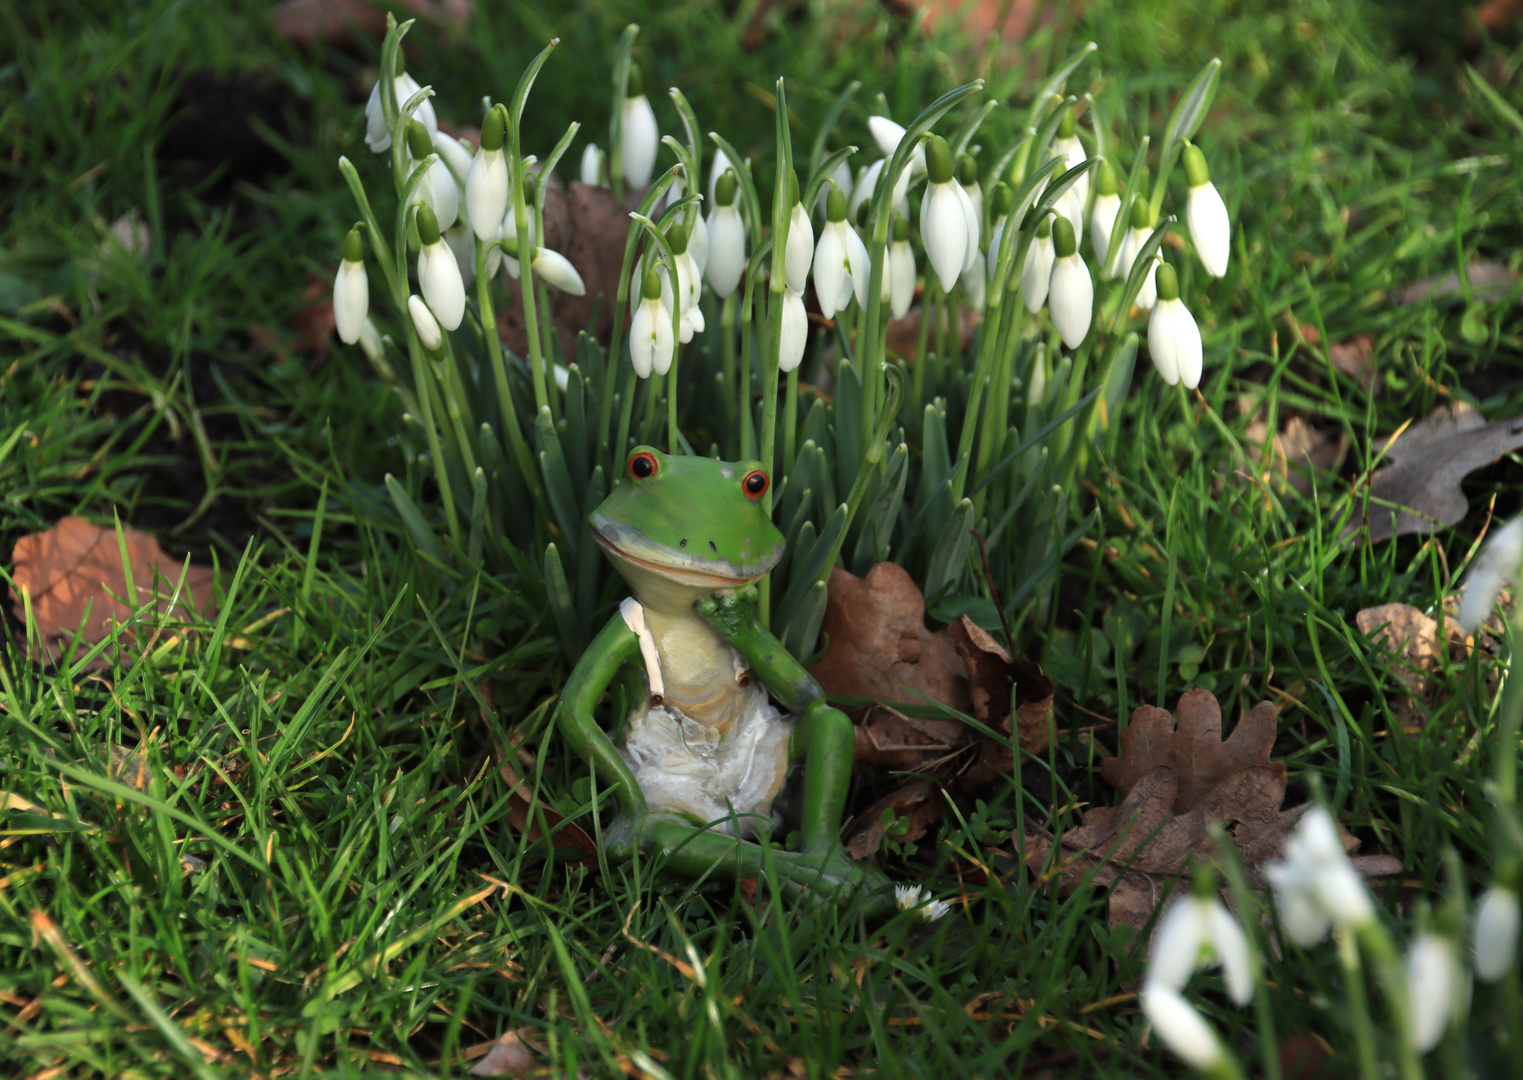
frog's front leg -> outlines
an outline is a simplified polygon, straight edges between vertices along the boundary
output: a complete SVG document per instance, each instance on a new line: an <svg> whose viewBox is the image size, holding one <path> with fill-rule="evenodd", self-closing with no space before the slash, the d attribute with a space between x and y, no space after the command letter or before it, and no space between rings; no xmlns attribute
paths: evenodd
<svg viewBox="0 0 1523 1080"><path fill-rule="evenodd" d="M877 894L875 906L892 907L890 883L870 862L857 863L848 856L839 840L854 759L854 728L846 714L829 705L818 683L756 616L756 590L750 588L734 594L707 597L697 603L698 610L747 661L752 671L797 719L790 749L792 759L804 761L801 825L804 852L828 879L841 881Z"/></svg>

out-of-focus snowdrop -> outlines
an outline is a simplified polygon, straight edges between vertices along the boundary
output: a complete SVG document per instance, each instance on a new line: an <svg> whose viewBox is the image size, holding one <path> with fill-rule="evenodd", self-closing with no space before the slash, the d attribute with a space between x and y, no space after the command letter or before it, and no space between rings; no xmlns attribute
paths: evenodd
<svg viewBox="0 0 1523 1080"><path fill-rule="evenodd" d="M589 143L584 149L580 162L579 173L579 182L589 186L599 186L603 185L606 172L606 154L594 143Z"/></svg>
<svg viewBox="0 0 1523 1080"><path fill-rule="evenodd" d="M630 63L626 85L626 95L621 107L620 129L622 174L625 181L634 189L644 188L650 183L660 142L660 133L653 109L644 91L643 77L637 65Z"/></svg>
<svg viewBox="0 0 1523 1080"><path fill-rule="evenodd" d="M1021 286L1024 302L1029 313L1037 314L1047 301L1053 264L1055 260L1055 250L1052 238L1052 216L1044 215L1036 234L1028 246L1021 276Z"/></svg>
<svg viewBox="0 0 1523 1080"><path fill-rule="evenodd" d="M1188 185L1186 215L1190 236L1203 266L1211 276L1219 278L1225 275L1230 257L1230 221L1224 202L1211 180L1205 158L1199 148L1187 142L1182 153Z"/></svg>
<svg viewBox="0 0 1523 1080"><path fill-rule="evenodd" d="M908 312L915 296L916 268L913 250L909 240L909 222L905 217L896 215L893 220L892 239L887 252L887 274L890 284L890 308L893 319L903 319Z"/></svg>
<svg viewBox="0 0 1523 1080"><path fill-rule="evenodd" d="M435 153L432 138L424 126L414 118L406 127L408 148L414 165L432 156L433 160L416 188L415 199L431 209L441 230L447 229L454 224L459 215L459 185L443 160Z"/></svg>
<svg viewBox="0 0 1523 1080"><path fill-rule="evenodd" d="M1102 161L1097 170L1096 192L1089 226L1092 250L1102 269L1107 259L1114 223L1120 211L1119 181L1116 173L1109 161ZM1113 272L1106 280L1112 279L1117 275Z"/></svg>
<svg viewBox="0 0 1523 1080"><path fill-rule="evenodd" d="M1517 584L1523 560L1523 517L1517 517L1498 529L1482 549L1469 574L1458 617L1459 624L1468 633L1475 633L1490 616L1503 589Z"/></svg>
<svg viewBox="0 0 1523 1080"><path fill-rule="evenodd" d="M391 147L391 132L386 122L381 96L381 84L386 80L380 80L374 85L366 106L367 129L365 139L368 148L374 153L381 154ZM403 54L399 46L397 51L395 77L391 80L396 104L399 110L421 87L412 76L405 71ZM435 111L430 100L425 99L413 114L413 118L422 123L431 135L438 129Z"/></svg>

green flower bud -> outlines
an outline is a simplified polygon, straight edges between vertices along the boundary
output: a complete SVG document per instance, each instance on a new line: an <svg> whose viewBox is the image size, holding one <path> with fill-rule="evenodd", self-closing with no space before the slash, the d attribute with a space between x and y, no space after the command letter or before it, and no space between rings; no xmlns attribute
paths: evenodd
<svg viewBox="0 0 1523 1080"><path fill-rule="evenodd" d="M485 151L498 151L503 147L506 131L506 110L499 104L489 111L483 121L480 137L480 150Z"/></svg>
<svg viewBox="0 0 1523 1080"><path fill-rule="evenodd" d="M1198 147L1186 141L1182 157L1189 188L1202 186L1210 182L1210 176L1209 169L1203 154Z"/></svg>
<svg viewBox="0 0 1523 1080"><path fill-rule="evenodd" d="M408 149L415 161L419 161L433 153L433 145L427 129L423 123L414 118L409 120L406 127L406 134Z"/></svg>
<svg viewBox="0 0 1523 1080"><path fill-rule="evenodd" d="M519 247L517 237L508 237L498 241L498 246L504 254L511 258L517 259L519 256Z"/></svg>
<svg viewBox="0 0 1523 1080"><path fill-rule="evenodd" d="M405 74L405 58L403 50L399 42L395 57L394 66L394 77L399 78Z"/></svg>
<svg viewBox="0 0 1523 1080"><path fill-rule="evenodd" d="M421 244L428 245L440 242L441 235L436 215L432 209L425 204L420 204L417 211L416 222L419 239Z"/></svg>
<svg viewBox="0 0 1523 1080"><path fill-rule="evenodd" d="M662 290L660 276L654 269L644 275L642 283L642 299L654 301L660 299Z"/></svg>
<svg viewBox="0 0 1523 1080"><path fill-rule="evenodd" d="M1057 132L1057 138L1075 138L1077 125L1074 109L1064 109Z"/></svg>
<svg viewBox="0 0 1523 1080"><path fill-rule="evenodd" d="M687 251L688 241L688 231L679 221L671 224L667 229L665 235L674 254L682 254Z"/></svg>
<svg viewBox="0 0 1523 1080"><path fill-rule="evenodd" d="M800 192L799 183L796 171L790 171L787 176L787 204L790 208L795 204L799 203L800 199Z"/></svg>
<svg viewBox="0 0 1523 1080"><path fill-rule="evenodd" d="M343 245L343 259L348 262L362 262L364 253L363 240L358 225L349 231L345 238Z"/></svg>
<svg viewBox="0 0 1523 1080"><path fill-rule="evenodd" d="M856 217L856 225L862 229L866 229L869 221L871 207L870 200L865 200L858 205Z"/></svg>
<svg viewBox="0 0 1523 1080"><path fill-rule="evenodd" d="M1013 206L1014 200L1014 191L1002 181L994 186L990 199L990 203L992 215L996 218L1009 214Z"/></svg>
<svg viewBox="0 0 1523 1080"><path fill-rule="evenodd" d="M894 242L907 242L909 238L909 220L900 215L895 215L893 222L893 234L892 238Z"/></svg>
<svg viewBox="0 0 1523 1080"><path fill-rule="evenodd" d="M1053 217L1052 215L1044 215L1037 227L1036 235L1041 238L1046 238L1051 234ZM1062 215L1059 215L1060 220Z"/></svg>
<svg viewBox="0 0 1523 1080"><path fill-rule="evenodd" d="M1066 217L1060 215L1050 220L1055 253L1056 257L1060 258L1074 255L1076 251L1076 243L1073 227Z"/></svg>
<svg viewBox="0 0 1523 1080"><path fill-rule="evenodd" d="M626 83L626 97L632 98L641 97L644 93L643 75L637 63L631 62L628 67Z"/></svg>
<svg viewBox="0 0 1523 1080"><path fill-rule="evenodd" d="M715 196L717 204L721 206L728 206L733 205L738 193L738 179L734 169L727 169L715 184Z"/></svg>
<svg viewBox="0 0 1523 1080"><path fill-rule="evenodd" d="M832 184L827 197L827 220L832 223L843 222L847 219L847 201L842 192Z"/></svg>
<svg viewBox="0 0 1523 1080"><path fill-rule="evenodd" d="M958 181L965 189L971 187L978 183L978 168L975 160L969 154L963 154L958 157L956 173Z"/></svg>
<svg viewBox="0 0 1523 1080"><path fill-rule="evenodd" d="M1178 300L1180 295L1176 269L1168 263L1163 263L1158 266L1155 279L1157 292L1157 297L1159 302Z"/></svg>
<svg viewBox="0 0 1523 1080"><path fill-rule="evenodd" d="M1101 195L1115 195L1119 193L1119 179L1115 170L1109 160L1102 160L1098 168L1097 193Z"/></svg>
<svg viewBox="0 0 1523 1080"><path fill-rule="evenodd" d="M537 194L538 178L537 174L529 172L525 172L523 176L523 186L525 201L527 206L532 206L536 203Z"/></svg>
<svg viewBox="0 0 1523 1080"><path fill-rule="evenodd" d="M1153 225L1153 218L1150 205L1147 200L1139 196L1133 199L1130 215L1130 223L1132 228L1143 229L1151 229Z"/></svg>
<svg viewBox="0 0 1523 1080"><path fill-rule="evenodd" d="M928 179L932 183L947 183L952 180L954 172L951 151L947 141L939 135L932 135L927 141L925 147Z"/></svg>

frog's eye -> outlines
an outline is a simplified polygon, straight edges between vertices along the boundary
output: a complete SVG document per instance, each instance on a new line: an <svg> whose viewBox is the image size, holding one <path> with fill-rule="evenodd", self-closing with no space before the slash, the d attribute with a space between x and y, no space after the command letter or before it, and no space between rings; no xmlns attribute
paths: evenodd
<svg viewBox="0 0 1523 1080"><path fill-rule="evenodd" d="M631 456L628 463L628 471L633 478L642 480L652 478L658 470L658 463L656 457L648 451L640 451Z"/></svg>
<svg viewBox="0 0 1523 1080"><path fill-rule="evenodd" d="M769 487L769 477L763 470L753 470L743 478L742 483L743 490L747 496L756 500L766 493Z"/></svg>

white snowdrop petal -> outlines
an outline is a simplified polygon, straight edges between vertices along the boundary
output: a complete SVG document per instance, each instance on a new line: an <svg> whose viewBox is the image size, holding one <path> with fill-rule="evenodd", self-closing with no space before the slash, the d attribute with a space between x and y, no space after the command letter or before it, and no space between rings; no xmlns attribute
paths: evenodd
<svg viewBox="0 0 1523 1080"><path fill-rule="evenodd" d="M363 261L350 261L346 259L341 261L336 277L333 294L333 307L337 331L341 341L348 345L358 342L365 326L369 299L367 272Z"/></svg>
<svg viewBox="0 0 1523 1080"><path fill-rule="evenodd" d="M980 217L968 192L960 183L954 181L951 185L963 210L968 241L961 271L965 274L981 257L979 246L981 228Z"/></svg>
<svg viewBox="0 0 1523 1080"><path fill-rule="evenodd" d="M1140 995L1143 1010L1164 1044L1187 1063L1198 1069L1211 1069L1222 1059L1223 1051L1217 1036L1204 1019L1179 993L1159 984L1146 990Z"/></svg>
<svg viewBox="0 0 1523 1080"><path fill-rule="evenodd" d="M945 291L950 291L960 275L965 261L968 236L967 219L957 193L950 182L941 184L930 184L922 203L921 233L928 260Z"/></svg>
<svg viewBox="0 0 1523 1080"><path fill-rule="evenodd" d="M1203 266L1211 276L1219 278L1226 274L1230 253L1230 222L1226 207L1214 184L1208 183L1189 188L1186 215L1190 236Z"/></svg>
<svg viewBox="0 0 1523 1080"><path fill-rule="evenodd" d="M841 230L844 241L848 273L859 306L864 312L868 305L871 282L871 262L866 246L856 231L842 223Z"/></svg>
<svg viewBox="0 0 1523 1080"><path fill-rule="evenodd" d="M1081 258L1076 254L1056 259L1051 274L1048 302L1052 320L1064 343L1070 350L1077 349L1087 336L1091 323L1094 302L1093 283L1087 266Z"/></svg>
<svg viewBox="0 0 1523 1080"><path fill-rule="evenodd" d="M697 276L700 281L705 271L710 253L710 241L706 220L700 215L695 215L692 233L689 239L688 254L692 259L697 269Z"/></svg>
<svg viewBox="0 0 1523 1080"><path fill-rule="evenodd" d="M596 144L590 143L584 148L579 167L579 181L585 185L592 186L599 186L602 181L603 152Z"/></svg>
<svg viewBox="0 0 1523 1080"><path fill-rule="evenodd" d="M999 251L1002 244L1006 219L1002 217L992 227L986 259L987 263L988 280L992 283L997 273L998 265Z"/></svg>
<svg viewBox="0 0 1523 1080"><path fill-rule="evenodd" d="M408 305L410 315L419 338L425 348L430 351L437 350L442 344L443 338L439 323L422 298L414 294L409 296Z"/></svg>
<svg viewBox="0 0 1523 1080"><path fill-rule="evenodd" d="M643 379L649 377L653 368L653 359L657 344L656 322L661 321L669 322L659 300L653 302L642 300L636 307L630 326L630 356L632 365L637 376Z"/></svg>
<svg viewBox="0 0 1523 1080"><path fill-rule="evenodd" d="M795 370L801 363L807 341L808 324L806 311L801 295L792 289L784 289L783 302L779 343L780 348L779 365L780 371L787 372Z"/></svg>
<svg viewBox="0 0 1523 1080"><path fill-rule="evenodd" d="M541 247L535 249L532 265L535 274L540 276L549 284L562 291L575 296L585 295L585 286L582 278L571 262L558 252Z"/></svg>
<svg viewBox="0 0 1523 1080"><path fill-rule="evenodd" d="M1494 532L1480 552L1468 577L1458 620L1467 633L1473 633L1489 618L1501 592L1508 584L1517 581L1523 557L1523 516L1512 520Z"/></svg>
<svg viewBox="0 0 1523 1080"><path fill-rule="evenodd" d="M1152 939L1146 978L1146 990L1158 985L1178 991L1183 989L1198 963L1204 930L1193 897L1171 904L1164 915Z"/></svg>
<svg viewBox="0 0 1523 1080"><path fill-rule="evenodd" d="M709 255L705 276L716 296L723 299L735 292L745 267L745 234L743 221L736 206L715 206L708 219Z"/></svg>
<svg viewBox="0 0 1523 1080"><path fill-rule="evenodd" d="M1476 908L1474 945L1475 963L1475 974L1484 981L1497 982L1511 970L1517 954L1520 926L1520 908L1518 894L1512 890L1504 887L1493 887L1484 894Z"/></svg>
<svg viewBox="0 0 1523 1080"><path fill-rule="evenodd" d="M916 281L916 269L912 247L908 241L891 242L888 252L888 273L891 289L891 312L894 319L904 319L913 301Z"/></svg>
<svg viewBox="0 0 1523 1080"><path fill-rule="evenodd" d="M1109 253L1110 239L1115 220L1120 208L1120 197L1114 194L1101 194L1096 197L1091 215L1090 226L1091 245L1097 261L1103 266Z"/></svg>
<svg viewBox="0 0 1523 1080"><path fill-rule="evenodd" d="M1152 263L1143 279L1134 302L1137 307L1142 310L1150 310L1157 304L1156 272L1161 259L1155 255Z"/></svg>
<svg viewBox="0 0 1523 1080"><path fill-rule="evenodd" d="M1176 385L1180 380L1176 351L1176 334L1173 302L1167 302L1154 308L1149 320L1148 333L1149 351L1155 367L1167 385Z"/></svg>
<svg viewBox="0 0 1523 1080"><path fill-rule="evenodd" d="M846 300L850 295L851 284L847 277L844 246L839 226L845 223L826 223L816 247L813 269L814 283L817 300L824 318L833 318L837 310L844 306Z"/></svg>
<svg viewBox="0 0 1523 1080"><path fill-rule="evenodd" d="M380 97L382 83L378 81L373 88L366 107L367 128L365 137L368 148L375 153L385 152L391 145L391 133L386 123L384 111ZM413 94L417 93L420 86L410 74L406 73L392 80L396 103L399 110ZM426 99L413 113L413 117L423 123L431 138L437 131L437 121L432 102Z"/></svg>
<svg viewBox="0 0 1523 1080"><path fill-rule="evenodd" d="M789 290L800 295L804 292L811 263L814 256L814 235L809 216L802 205L795 203L790 215L785 262L785 282Z"/></svg>
<svg viewBox="0 0 1523 1080"><path fill-rule="evenodd" d="M475 241L471 231L464 221L457 221L455 225L442 235L455 259L462 278L462 284L468 290L475 279Z"/></svg>
<svg viewBox="0 0 1523 1080"><path fill-rule="evenodd" d="M1076 248L1081 246L1084 233L1084 227L1083 212L1084 204L1078 193L1077 184L1069 187L1059 199L1055 207L1059 214L1069 221L1074 231Z"/></svg>
<svg viewBox="0 0 1523 1080"><path fill-rule="evenodd" d="M1419 1052L1426 1052L1437 1045L1454 1014L1456 996L1460 991L1460 974L1453 944L1445 937L1425 932L1413 943L1407 958L1408 993L1408 1032Z"/></svg>
<svg viewBox="0 0 1523 1080"><path fill-rule="evenodd" d="M432 139L435 150L443 161L458 184L464 187L474 156L469 148L458 139L444 132L435 132Z"/></svg>
<svg viewBox="0 0 1523 1080"><path fill-rule="evenodd" d="M658 318L654 319L654 346L652 356L652 365L654 374L664 376L669 372L674 358L676 344L668 308L660 308Z"/></svg>
<svg viewBox="0 0 1523 1080"><path fill-rule="evenodd" d="M417 190L420 201L427 204L434 212L441 231L447 231L459 217L459 186L443 161L436 159L425 174Z"/></svg>
<svg viewBox="0 0 1523 1080"><path fill-rule="evenodd" d="M968 302L975 310L981 312L985 309L986 299L986 280L983 258L975 259L972 266L964 270L958 279Z"/></svg>
<svg viewBox="0 0 1523 1080"><path fill-rule="evenodd" d="M659 130L653 108L644 94L623 99L621 119L621 132L623 175L626 182L634 189L644 188L650 183L660 142Z"/></svg>
<svg viewBox="0 0 1523 1080"><path fill-rule="evenodd" d="M732 166L724 151L715 147L707 187L708 206L717 206L716 192L717 183L727 169Z"/></svg>
<svg viewBox="0 0 1523 1080"><path fill-rule="evenodd" d="M465 306L465 296L463 280L454 255L441 239L435 243L423 245L419 252L418 275L422 296L444 329L453 331L462 324Z"/></svg>
<svg viewBox="0 0 1523 1080"><path fill-rule="evenodd" d="M1039 312L1047 300L1054 257L1054 246L1050 236L1038 237L1032 239L1028 247L1021 277L1022 294L1028 311L1033 314Z"/></svg>
<svg viewBox="0 0 1523 1080"><path fill-rule="evenodd" d="M1251 967L1250 945L1243 930L1237 921L1221 903L1213 900L1209 902L1210 929L1208 939L1222 968L1230 998L1238 1005L1245 1005L1252 999L1255 989Z"/></svg>
<svg viewBox="0 0 1523 1080"><path fill-rule="evenodd" d="M486 243L501 226L501 220L506 212L509 190L509 174L505 154L498 150L481 152L472 159L465 183L467 218L478 238Z"/></svg>

